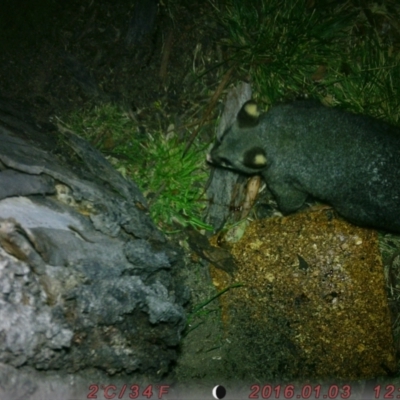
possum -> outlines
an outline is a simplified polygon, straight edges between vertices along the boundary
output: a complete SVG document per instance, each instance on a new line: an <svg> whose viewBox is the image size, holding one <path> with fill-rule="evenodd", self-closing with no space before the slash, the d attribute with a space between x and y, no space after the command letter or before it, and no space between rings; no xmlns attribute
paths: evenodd
<svg viewBox="0 0 400 400"><path fill-rule="evenodd" d="M251 100L243 105L235 121L215 143L207 156L207 161L214 165L232 169L247 174L260 174L275 197L279 208L286 215L301 208L309 196L330 205L342 216L355 224L391 231L400 232L400 129L384 122L367 116L354 114L337 108L326 107L316 101L304 100L275 106L265 113L260 113L255 103Z"/></svg>

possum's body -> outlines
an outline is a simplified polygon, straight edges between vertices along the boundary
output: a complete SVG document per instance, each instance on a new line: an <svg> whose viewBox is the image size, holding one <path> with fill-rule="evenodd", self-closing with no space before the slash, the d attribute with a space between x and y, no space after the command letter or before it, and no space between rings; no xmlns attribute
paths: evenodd
<svg viewBox="0 0 400 400"><path fill-rule="evenodd" d="M298 101L289 104L273 107L269 112L258 115L253 103L246 103L238 115L237 121L229 128L215 145L208 156L209 162L249 174L260 173L274 195L282 212L289 213L298 210L310 195L333 206L342 216L357 224L400 232L400 129L366 116L352 114L335 108L328 108L311 101Z"/></svg>

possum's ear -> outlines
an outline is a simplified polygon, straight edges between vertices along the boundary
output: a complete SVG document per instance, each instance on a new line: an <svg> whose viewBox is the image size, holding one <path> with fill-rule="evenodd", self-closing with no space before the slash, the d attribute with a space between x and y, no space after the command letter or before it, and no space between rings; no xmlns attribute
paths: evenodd
<svg viewBox="0 0 400 400"><path fill-rule="evenodd" d="M240 128L247 128L254 127L258 124L259 120L260 113L257 104L252 100L250 100L245 103L244 104L240 110L237 116L237 121Z"/></svg>

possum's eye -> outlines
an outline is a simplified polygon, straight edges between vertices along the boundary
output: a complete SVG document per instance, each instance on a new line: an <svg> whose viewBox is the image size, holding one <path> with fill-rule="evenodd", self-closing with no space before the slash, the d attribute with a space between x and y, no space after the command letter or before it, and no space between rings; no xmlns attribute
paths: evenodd
<svg viewBox="0 0 400 400"><path fill-rule="evenodd" d="M250 168L257 169L262 169L267 166L267 162L266 155L263 149L259 147L255 147L245 152L243 159L243 165L244 165Z"/></svg>

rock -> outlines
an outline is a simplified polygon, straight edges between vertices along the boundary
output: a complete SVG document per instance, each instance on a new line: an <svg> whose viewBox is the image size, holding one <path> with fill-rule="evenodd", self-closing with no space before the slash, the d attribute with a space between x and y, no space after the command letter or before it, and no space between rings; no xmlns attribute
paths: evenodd
<svg viewBox="0 0 400 400"><path fill-rule="evenodd" d="M180 284L177 273L181 264L180 250L169 244L148 216L146 201L135 184L115 171L103 156L82 139L69 132L57 135L62 146L54 148L55 127L41 128L7 110L7 118L0 117L0 334L0 361L8 366L0 370L0 382L8 381L10 375L24 372L28 380L37 374L48 374L55 370L65 380L69 373L84 374L87 370L111 374L132 374L162 377L177 357L177 348L185 323L184 304L188 299L188 289Z"/></svg>

